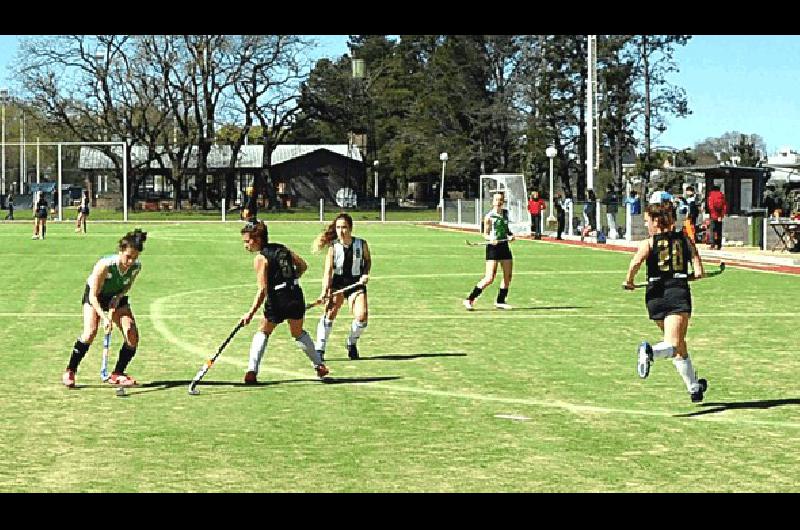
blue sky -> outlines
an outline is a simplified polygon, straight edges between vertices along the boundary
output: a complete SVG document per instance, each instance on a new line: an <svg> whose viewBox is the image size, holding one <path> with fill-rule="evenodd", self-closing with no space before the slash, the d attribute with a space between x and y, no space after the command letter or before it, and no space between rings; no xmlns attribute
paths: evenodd
<svg viewBox="0 0 800 530"><path fill-rule="evenodd" d="M786 145L800 149L800 36L712 35L692 37L686 46L679 49L674 56L681 71L671 76L672 82L686 90L693 115L682 119L669 119L668 130L653 143L679 148L690 147L708 137L715 137L734 130L748 134L759 134L765 139L769 154ZM16 52L18 37L10 35L0 35L0 86L9 85L8 67ZM335 57L347 52L347 35L316 35L320 45L316 55Z"/></svg>

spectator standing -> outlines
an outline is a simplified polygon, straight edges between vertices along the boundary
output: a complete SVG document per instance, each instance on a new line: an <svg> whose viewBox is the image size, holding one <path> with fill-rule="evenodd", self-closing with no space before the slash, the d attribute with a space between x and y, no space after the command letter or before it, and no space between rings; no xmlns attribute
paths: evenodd
<svg viewBox="0 0 800 530"><path fill-rule="evenodd" d="M723 219L727 213L727 203L724 195L720 190L719 186L713 185L707 196L706 205L707 211L711 218L711 244L710 249L720 250L722 242L722 225Z"/></svg>
<svg viewBox="0 0 800 530"><path fill-rule="evenodd" d="M563 198L561 193L557 193L555 199L554 204L555 212L557 220L557 240L563 240L562 235L565 229L565 208L564 203L565 199Z"/></svg>
<svg viewBox="0 0 800 530"><path fill-rule="evenodd" d="M534 239L541 239L541 214L546 208L545 202L539 195L539 191L535 190L530 193L530 198L528 202L528 210L531 215L531 229Z"/></svg>
<svg viewBox="0 0 800 530"><path fill-rule="evenodd" d="M641 214L641 202L635 190L631 190L628 197L625 200L626 207L629 203L631 207L631 214L636 215Z"/></svg>
<svg viewBox="0 0 800 530"><path fill-rule="evenodd" d="M596 223L596 196L593 190L589 188L587 195L587 199L583 209L583 213L584 225L581 234L581 241L594 229L595 229L593 225Z"/></svg>
<svg viewBox="0 0 800 530"><path fill-rule="evenodd" d="M616 221L616 217L618 210L618 205L619 199L617 194L612 185L609 185L607 189L605 200L606 208L606 212L609 232L608 236L613 239L618 239L618 234Z"/></svg>
<svg viewBox="0 0 800 530"><path fill-rule="evenodd" d="M10 192L7 197L7 205L8 213L5 218L7 220L14 220L13 211L14 213L14 207L13 196Z"/></svg>

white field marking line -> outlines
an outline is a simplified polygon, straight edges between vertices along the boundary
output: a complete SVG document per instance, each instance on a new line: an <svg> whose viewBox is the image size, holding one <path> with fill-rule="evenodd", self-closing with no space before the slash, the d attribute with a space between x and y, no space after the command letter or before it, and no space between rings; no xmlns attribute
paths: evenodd
<svg viewBox="0 0 800 530"><path fill-rule="evenodd" d="M672 418L676 415L672 412L660 411L611 408L598 406L574 404L558 400L551 401L515 398L458 392L444 391L376 382L365 383L363 388L394 391L470 400L561 409L577 414L585 413L606 414L615 414ZM164 324L161 307L164 301L170 298L192 295L209 289L176 293L154 300L150 305L152 321L157 332L161 334L168 342L189 353L207 357L209 352L177 338ZM713 417L709 415L695 416L687 419L701 421L762 426L789 427L800 428L800 423L776 421L727 418L718 413ZM301 373L268 367L265 371L291 377L310 377L307 372ZM221 357L217 360L242 368L247 366L246 362L227 357Z"/></svg>
<svg viewBox="0 0 800 530"><path fill-rule="evenodd" d="M460 308L454 309L452 314L423 313L405 314L389 313L381 315L370 314L369 319L374 320L392 319L415 320L440 320L474 318L481 320L532 319L554 319L575 317L580 308L558 307L547 309L532 309L537 311L548 312L558 312L554 314L534 313L522 313L529 310L523 307L509 310L492 310L490 305L486 305L487 311L467 312ZM800 313L743 313L693 313L691 318L753 318L757 317L770 318L800 318ZM82 312L69 313L33 312L0 312L0 318L36 318L40 317L57 318L81 318ZM164 320L235 320L242 315L191 315L182 314L178 315L157 315ZM644 311L635 313L580 313L581 318L642 318L647 315ZM137 318L151 318L155 315L151 313L136 313ZM201 308L195 304L194 308Z"/></svg>

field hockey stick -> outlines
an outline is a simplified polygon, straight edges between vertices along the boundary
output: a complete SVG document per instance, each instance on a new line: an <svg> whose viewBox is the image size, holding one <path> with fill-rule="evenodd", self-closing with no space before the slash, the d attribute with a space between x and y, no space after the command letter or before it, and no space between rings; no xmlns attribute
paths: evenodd
<svg viewBox="0 0 800 530"><path fill-rule="evenodd" d="M473 242L468 240L465 240L466 245L474 247L475 246L486 246L491 244L490 241L477 242ZM499 239L501 240L496 240L497 243L506 242L510 241L508 240L510 239Z"/></svg>
<svg viewBox="0 0 800 530"><path fill-rule="evenodd" d="M305 309L307 310L322 304L325 300L329 300L338 295L343 293L348 290L359 285L363 285L359 282L350 285L336 291L332 292L329 297L323 297L318 299L313 302L306 304Z"/></svg>
<svg viewBox="0 0 800 530"><path fill-rule="evenodd" d="M101 366L100 376L102 381L105 382L109 379L109 375L107 367L108 363L108 358L111 340L111 331L104 333L103 344L103 348Z"/></svg>
<svg viewBox="0 0 800 530"><path fill-rule="evenodd" d="M705 278L709 278L717 276L723 273L726 269L726 265L724 262L720 262L719 270L709 271L704 276ZM633 288L635 289L642 288L646 287L649 283L646 282L642 283L638 283L634 284ZM696 280L694 273L689 275L688 280L692 281ZM630 290L625 283L621 286L624 289Z"/></svg>
<svg viewBox="0 0 800 530"><path fill-rule="evenodd" d="M211 359L207 360L199 370L189 385L188 393L191 395L195 395L200 392L196 389L197 384L205 375L230 341L234 336L245 324L240 320L238 324L220 346L215 354Z"/></svg>
<svg viewBox="0 0 800 530"><path fill-rule="evenodd" d="M107 366L108 364L108 357L110 348L112 331L113 331L113 321L112 324L112 328L109 330L104 332L103 345L103 350L102 355L100 376L102 381L105 382L109 379L109 375ZM110 309L114 309L116 307L116 303L112 303L114 304L110 304Z"/></svg>

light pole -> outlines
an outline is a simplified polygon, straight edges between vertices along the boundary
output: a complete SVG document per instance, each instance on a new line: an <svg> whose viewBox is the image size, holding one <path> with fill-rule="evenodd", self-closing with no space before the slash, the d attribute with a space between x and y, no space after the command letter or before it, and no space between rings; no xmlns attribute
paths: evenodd
<svg viewBox="0 0 800 530"><path fill-rule="evenodd" d="M552 146L548 146L545 152L550 162L550 188L549 195L550 201L549 215L547 219L547 224L551 226L557 222L557 220L553 213L554 209L553 188L554 184L553 167L553 159L557 154L557 150Z"/></svg>
<svg viewBox="0 0 800 530"><path fill-rule="evenodd" d="M378 174L379 160L375 159L373 163L374 171L374 197L377 199L379 196L379 187Z"/></svg>
<svg viewBox="0 0 800 530"><path fill-rule="evenodd" d="M2 107L2 177L0 180L2 194L6 195L6 160L5 153L6 155L5 146L5 107L8 97L8 91L5 87L0 90L0 103Z"/></svg>
<svg viewBox="0 0 800 530"><path fill-rule="evenodd" d="M448 159L448 155L446 152L442 152L439 157L442 164L442 171L440 189L440 203L439 203L441 210L442 220L444 220L444 183L446 163Z"/></svg>

